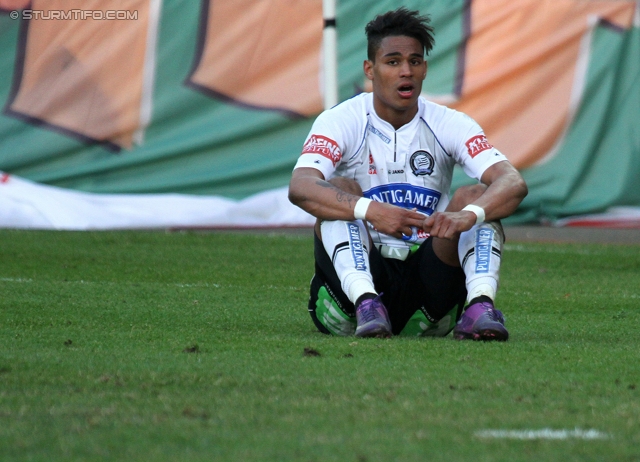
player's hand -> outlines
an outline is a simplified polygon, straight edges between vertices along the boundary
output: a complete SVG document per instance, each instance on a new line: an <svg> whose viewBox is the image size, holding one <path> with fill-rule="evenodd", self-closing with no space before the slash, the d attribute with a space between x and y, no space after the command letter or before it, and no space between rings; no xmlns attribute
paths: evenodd
<svg viewBox="0 0 640 462"><path fill-rule="evenodd" d="M377 231L400 239L402 235L411 236L413 232L412 227L422 228L425 215L414 210L410 210L393 205L381 202L373 201L370 205L367 214L367 220Z"/></svg>
<svg viewBox="0 0 640 462"><path fill-rule="evenodd" d="M476 215L469 211L461 211L457 212L436 212L423 220L422 229L427 232L432 236L445 239L452 239L458 236L459 234L472 228L476 221Z"/></svg>

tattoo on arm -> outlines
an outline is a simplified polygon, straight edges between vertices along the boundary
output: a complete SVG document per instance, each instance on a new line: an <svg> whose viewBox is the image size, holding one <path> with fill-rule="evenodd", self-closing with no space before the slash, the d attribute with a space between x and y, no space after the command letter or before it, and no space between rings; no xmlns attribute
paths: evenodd
<svg viewBox="0 0 640 462"><path fill-rule="evenodd" d="M355 203L359 198L351 194L337 189L337 193L336 198L338 202L346 202L350 204L350 206L353 202L353 206L351 208L355 208Z"/></svg>
<svg viewBox="0 0 640 462"><path fill-rule="evenodd" d="M338 203L346 202L350 204L357 202L358 197L350 193L344 191L338 188L332 184L326 181L318 180L317 184L325 188L331 189L336 192L336 199ZM355 207L355 203L353 206Z"/></svg>

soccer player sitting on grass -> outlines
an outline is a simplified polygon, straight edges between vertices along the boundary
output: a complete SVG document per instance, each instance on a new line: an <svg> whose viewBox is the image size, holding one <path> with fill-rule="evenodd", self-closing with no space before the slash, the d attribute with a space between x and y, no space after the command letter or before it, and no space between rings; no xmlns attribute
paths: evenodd
<svg viewBox="0 0 640 462"><path fill-rule="evenodd" d="M426 57L435 43L429 17L401 8L375 17L366 27L368 59L364 61L364 74L372 82L373 93L362 93L320 114L314 123L292 175L288 194L291 202L316 217L315 236L315 274L311 282L309 312L320 332L361 337L387 337L401 333L416 315L420 316L418 334L445 336L453 329L455 339L508 340L502 313L494 307L504 235L499 220L512 214L527 194L527 186L518 171L488 141L479 125L468 116L424 99L420 94L427 71ZM453 169L456 162L471 177L481 182L460 188L449 198Z"/></svg>

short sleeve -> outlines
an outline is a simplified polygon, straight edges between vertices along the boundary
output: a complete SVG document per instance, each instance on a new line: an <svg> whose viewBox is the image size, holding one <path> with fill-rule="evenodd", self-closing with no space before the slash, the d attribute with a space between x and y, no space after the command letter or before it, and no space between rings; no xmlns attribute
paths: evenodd
<svg viewBox="0 0 640 462"><path fill-rule="evenodd" d="M364 99L356 97L320 114L315 121L304 143L301 154L294 168L308 167L318 169L324 176L328 180L333 174L340 163L345 162L349 155L357 151L359 135L363 130L362 111Z"/></svg>
<svg viewBox="0 0 640 462"><path fill-rule="evenodd" d="M443 128L445 149L452 154L456 161L468 176L480 180L484 172L492 165L508 159L490 143L479 124L470 117L460 112L448 109L448 114L443 121Z"/></svg>

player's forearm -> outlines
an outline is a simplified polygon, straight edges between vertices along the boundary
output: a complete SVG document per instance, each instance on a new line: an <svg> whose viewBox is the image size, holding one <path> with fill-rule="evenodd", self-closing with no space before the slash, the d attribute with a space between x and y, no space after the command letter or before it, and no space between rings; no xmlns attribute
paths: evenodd
<svg viewBox="0 0 640 462"><path fill-rule="evenodd" d="M354 220L354 208L356 203L361 197L347 192L336 187L330 183L320 178L308 177L292 179L289 189L289 200L294 204L317 218L328 220Z"/></svg>
<svg viewBox="0 0 640 462"><path fill-rule="evenodd" d="M485 210L485 221L491 221L505 218L513 214L522 201L528 193L527 185L519 174L517 172L504 175L496 179L487 189L482 196L472 203L481 207Z"/></svg>

